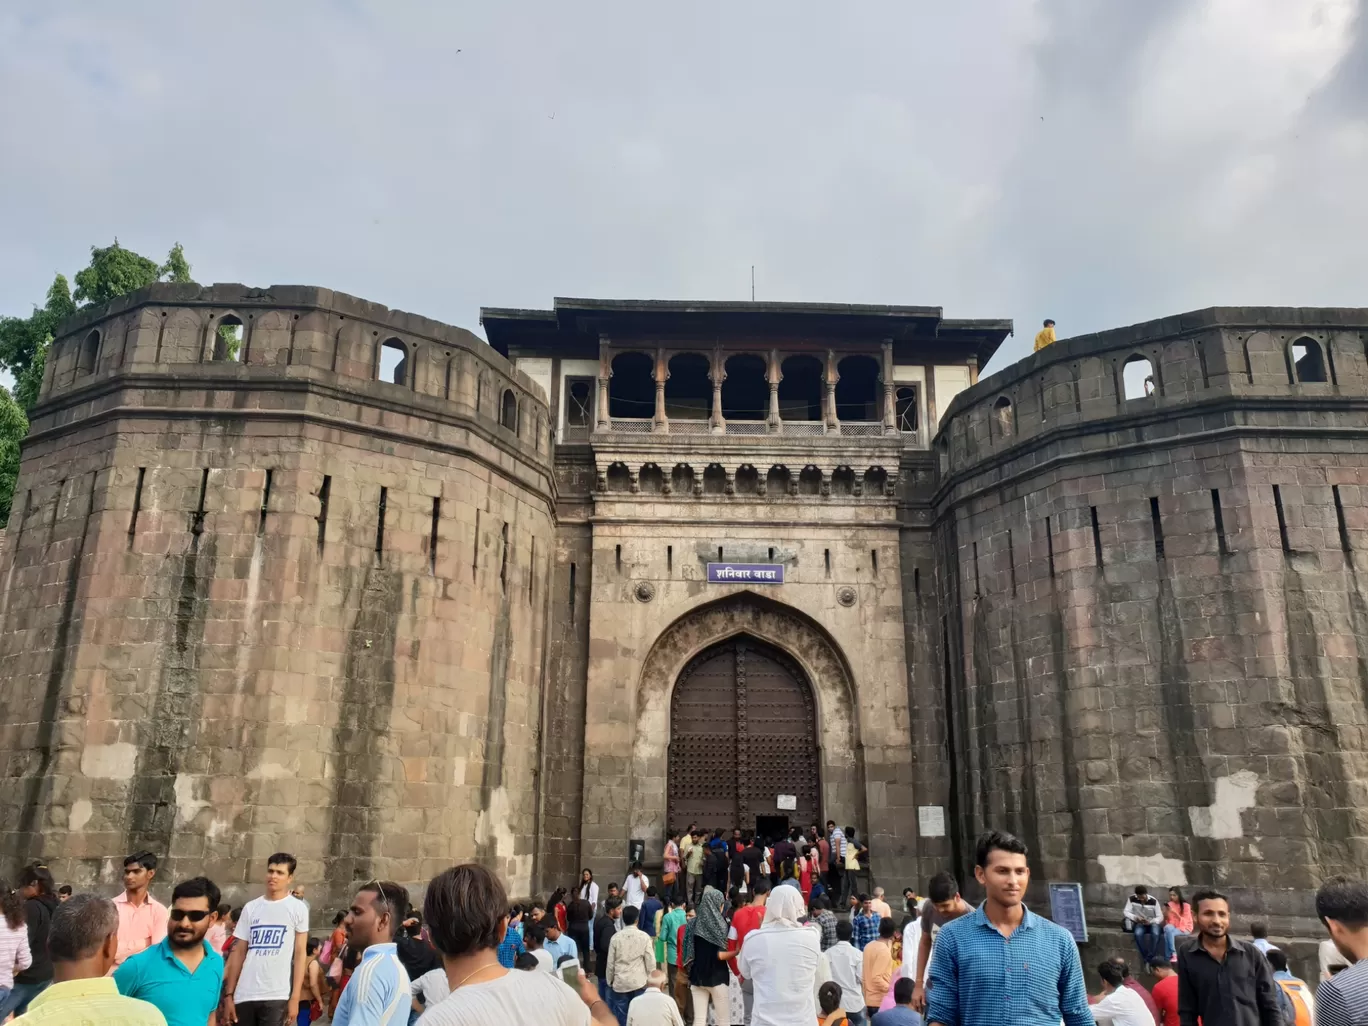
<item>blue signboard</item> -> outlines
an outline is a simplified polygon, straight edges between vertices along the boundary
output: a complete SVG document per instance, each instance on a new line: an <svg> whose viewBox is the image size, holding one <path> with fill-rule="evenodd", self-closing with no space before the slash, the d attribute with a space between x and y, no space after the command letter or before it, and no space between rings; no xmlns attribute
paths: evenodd
<svg viewBox="0 0 1368 1026"><path fill-rule="evenodd" d="M1083 901L1082 888L1081 883L1049 883L1050 917L1056 924L1068 930L1077 943L1088 943L1088 933Z"/></svg>
<svg viewBox="0 0 1368 1026"><path fill-rule="evenodd" d="M709 562L707 566L707 578L709 583L784 584L784 564L760 564L717 562Z"/></svg>

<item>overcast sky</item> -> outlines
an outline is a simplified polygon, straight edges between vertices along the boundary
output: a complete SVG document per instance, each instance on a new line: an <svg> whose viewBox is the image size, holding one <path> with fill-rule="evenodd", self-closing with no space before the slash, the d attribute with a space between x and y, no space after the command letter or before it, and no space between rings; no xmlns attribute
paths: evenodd
<svg viewBox="0 0 1368 1026"><path fill-rule="evenodd" d="M1042 317L1056 317L1062 337L1213 304L1368 305L1368 17L1357 0L974 0L962 2L568 3L247 2L224 4L10 0L0 7L0 313L26 313L59 270L70 274L110 238L157 258L181 240L199 281L318 284L478 330L479 306L549 306L553 297L746 299L754 263L758 299L941 305L950 317L1013 317L1018 328L991 366L1024 356Z"/></svg>

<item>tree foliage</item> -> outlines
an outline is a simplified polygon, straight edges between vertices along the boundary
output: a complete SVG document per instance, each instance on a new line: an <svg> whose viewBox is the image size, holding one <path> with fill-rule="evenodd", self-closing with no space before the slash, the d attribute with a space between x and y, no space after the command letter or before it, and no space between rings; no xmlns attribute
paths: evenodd
<svg viewBox="0 0 1368 1026"><path fill-rule="evenodd" d="M7 518L18 468L20 445L29 428L26 413L37 402L49 349L60 323L83 306L102 303L161 280L193 284L190 266L179 241L173 246L163 265L119 245L116 238L109 247L92 247L89 265L76 273L74 296L67 277L57 274L41 307L35 306L27 317L0 316L0 367L12 374L15 383L12 394L0 387L0 498L0 525Z"/></svg>
<svg viewBox="0 0 1368 1026"><path fill-rule="evenodd" d="M7 523L10 515L14 491L19 470L21 443L28 431L28 422L23 410L7 390L0 386L0 525Z"/></svg>

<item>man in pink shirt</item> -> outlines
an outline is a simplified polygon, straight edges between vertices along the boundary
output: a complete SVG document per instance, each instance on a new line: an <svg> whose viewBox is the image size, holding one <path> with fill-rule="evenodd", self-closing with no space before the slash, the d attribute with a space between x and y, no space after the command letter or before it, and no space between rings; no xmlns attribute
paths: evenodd
<svg viewBox="0 0 1368 1026"><path fill-rule="evenodd" d="M124 892L113 899L119 917L118 942L115 965L121 964L125 959L161 942L167 936L168 909L149 894L149 886L156 873L157 859L152 852L140 852L126 857L123 864Z"/></svg>

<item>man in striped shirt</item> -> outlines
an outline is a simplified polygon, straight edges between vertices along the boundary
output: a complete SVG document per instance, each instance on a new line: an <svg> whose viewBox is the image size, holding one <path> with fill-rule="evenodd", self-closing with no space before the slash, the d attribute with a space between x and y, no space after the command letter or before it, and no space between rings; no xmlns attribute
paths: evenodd
<svg viewBox="0 0 1368 1026"><path fill-rule="evenodd" d="M828 820L827 827L829 842L829 867L827 889L833 903L839 904L842 894L841 885L846 848L846 839L844 833L834 820Z"/></svg>
<svg viewBox="0 0 1368 1026"><path fill-rule="evenodd" d="M332 1020L335 1026L407 1026L411 1004L410 980L398 956L393 936L410 909L406 888L389 881L377 881L366 885L357 892L343 924L351 949L362 951L362 958L343 993Z"/></svg>
<svg viewBox="0 0 1368 1026"><path fill-rule="evenodd" d="M1361 1026L1368 1023L1368 883L1338 875L1326 881L1318 891L1316 899L1317 913L1327 928L1336 947L1350 962L1350 966L1320 983L1315 996L1317 1026Z"/></svg>

